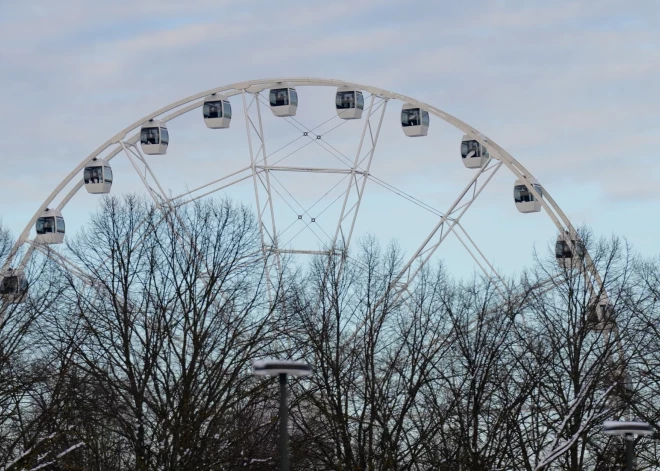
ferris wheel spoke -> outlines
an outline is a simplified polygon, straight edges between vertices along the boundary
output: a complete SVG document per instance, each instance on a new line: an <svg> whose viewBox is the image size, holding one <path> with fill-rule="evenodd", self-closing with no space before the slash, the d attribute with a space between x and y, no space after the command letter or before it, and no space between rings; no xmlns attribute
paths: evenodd
<svg viewBox="0 0 660 471"><path fill-rule="evenodd" d="M314 221L310 221L305 223L304 222L304 227L298 231L295 235L288 240L287 243L282 245L282 248L278 249L281 253L320 253L329 254L333 252L329 251L311 251L306 249L301 251L302 250L291 249L287 248L291 242L297 238L301 233L307 229L318 239L322 246L327 244L327 240L323 240L323 238L318 235L311 226L316 223Z"/></svg>
<svg viewBox="0 0 660 471"><path fill-rule="evenodd" d="M217 184L240 174L249 172L251 170L251 166L247 166L203 185L179 194L169 199L172 202L174 202ZM252 177L251 172L246 176L240 177L219 187L200 195L196 195L186 202L190 202L216 192L233 185ZM177 203L177 205L184 204L186 203Z"/></svg>
<svg viewBox="0 0 660 471"><path fill-rule="evenodd" d="M305 132L302 137L309 137L309 139L307 142L295 150L289 153L275 161L274 165L278 164L282 162L291 156L312 144L319 146L337 160L345 166L341 169L350 169L350 163L342 160L343 154L339 153L336 153L329 149L321 143L321 136L315 137L311 137ZM331 149L334 149L330 145ZM327 141L324 143L327 144Z"/></svg>
<svg viewBox="0 0 660 471"><path fill-rule="evenodd" d="M52 247L39 244L32 241L28 241L32 248L45 256L65 270L77 276L81 281L90 286L93 286L96 278L92 275L81 270L79 266Z"/></svg>
<svg viewBox="0 0 660 471"><path fill-rule="evenodd" d="M98 276L84 271L76 264L65 256L60 252L51 247L47 247L40 244L37 244L32 241L28 241L31 247L64 269L65 272L73 275L79 279L85 286L94 290L97 290L105 284ZM124 302L124 298L116 293L112 293L112 295L118 302L122 303Z"/></svg>
<svg viewBox="0 0 660 471"><path fill-rule="evenodd" d="M306 210L304 208L300 203L273 174L273 179L286 193L293 202L295 204L299 207L303 215L306 214ZM294 208L287 198L273 185L272 188L273 190L281 199L291 211L294 215L299 216L301 215L301 212Z"/></svg>
<svg viewBox="0 0 660 471"><path fill-rule="evenodd" d="M376 184L397 195L405 199L436 216L441 217L443 216L443 213L429 204L422 201L406 192L405 192L394 186L377 177L371 172L368 176L370 180Z"/></svg>
<svg viewBox="0 0 660 471"><path fill-rule="evenodd" d="M169 203L168 197L164 189L160 183L148 162L144 157L140 149L134 144L131 148L132 153L144 164L145 168L144 174L146 179L147 172L158 188L158 193L154 190L163 201Z"/></svg>
<svg viewBox="0 0 660 471"><path fill-rule="evenodd" d="M271 154L267 155L270 157L302 137L306 137L310 140L302 146L276 161L274 165L281 162L302 149L313 143L319 146L339 161L349 169L351 168L351 159L346 156L327 141L322 138L341 126L346 124L349 120L343 120L335 126L325 131L321 134L316 134L315 131L332 120L339 119L335 114L334 116L324 121L320 124L312 128L308 127L300 121L294 117L283 118L302 135L287 144ZM375 107L372 112L378 110L387 100L382 98L379 103ZM260 97L259 99L266 105L269 104Z"/></svg>
<svg viewBox="0 0 660 471"><path fill-rule="evenodd" d="M166 221L170 227L182 249L188 257L194 257L189 249L189 240L192 244L192 251L195 252L195 257L204 262L207 272L209 268L204 257L195 245L191 236L177 211L178 206L173 205L172 198L168 198L162 186L145 158L135 144L127 146L121 141L121 145L136 171L149 191L153 198L157 209L161 210ZM147 176L147 172L156 185L158 190L152 188L146 180ZM141 161L145 166L144 175L138 168L135 159ZM175 224L175 220L179 222L179 230Z"/></svg>
<svg viewBox="0 0 660 471"><path fill-rule="evenodd" d="M313 132L317 129L321 127L331 121L338 119L338 115L332 115L332 116L318 125L311 129L307 128L305 129L309 132ZM305 125L299 121L299 120L292 116L292 120L300 125L300 126L305 127ZM348 121L342 120L338 125L331 129L335 129ZM370 97L366 97L364 98L368 98Z"/></svg>
<svg viewBox="0 0 660 471"><path fill-rule="evenodd" d="M368 172L368 169L365 169L361 166L368 157L370 160L370 153L366 153L361 159L352 159L335 147L327 140L322 138L332 131L348 122L348 120L343 120L340 124L332 128L321 135L318 135L310 141L315 143L346 166L350 171L355 171ZM374 139L371 124L371 117L379 110L381 110L381 116L384 116L386 106L389 100L385 98L381 98L376 104L375 99L376 95L371 95L371 103L367 115L364 128L368 128L373 145ZM359 146L361 146L364 140L364 134L362 134Z"/></svg>
<svg viewBox="0 0 660 471"><path fill-rule="evenodd" d="M331 193L345 180L350 176L347 174L336 183L312 204L309 207L305 208L286 187L274 174L273 179L277 182L295 204L299 207L302 212L297 211L284 197L280 192L276 190L277 193L297 217L300 220L305 215L313 219L317 219L319 217L332 206L337 199L343 197L343 192L332 202L321 211L312 216L311 211L313 209ZM337 173L335 172L321 172L324 173Z"/></svg>
<svg viewBox="0 0 660 471"><path fill-rule="evenodd" d="M504 300L506 298L505 293L502 289L506 290L506 285L503 279L495 269L489 260L485 256L461 224L458 221L452 229L451 229L455 236L464 247L468 253L482 271L486 277L495 287ZM469 244L463 239L463 235L466 237ZM460 235L458 230L459 230L464 234ZM485 264L488 268L487 270L483 264ZM495 281L499 281L500 285Z"/></svg>
<svg viewBox="0 0 660 471"><path fill-rule="evenodd" d="M371 122L376 110L374 110L375 95L372 94L369 107L351 169L350 175L336 229L331 244L331 250L336 250L340 236L341 238L341 249L344 253L348 251L357 219L367 180L371 167L387 105L387 100L385 99L378 118L374 133ZM369 143L367 152L361 157L367 131L369 136ZM360 162L366 161L365 168L358 173ZM339 269L339 275L342 271L345 259L341 259Z"/></svg>
<svg viewBox="0 0 660 471"><path fill-rule="evenodd" d="M308 141L302 145L284 156L273 162L273 165L277 165L285 160L289 157L295 154L305 148L311 145L314 141ZM299 139L303 137L302 135L301 137L293 140L292 142L296 142Z"/></svg>
<svg viewBox="0 0 660 471"><path fill-rule="evenodd" d="M273 179L279 183L284 190L299 207L303 211L301 215L287 202L286 203L300 220L301 216L306 214L311 218L310 211L314 207L348 177L349 181L348 188L343 192L323 210L310 220L312 224L322 214L337 201L343 197L346 204L347 198L351 196L351 190L355 191L355 196L351 206L344 206L341 217L337 223L340 230L349 216L353 215L348 239L349 240L357 215L357 211L364 191L364 187L378 138L378 134L385 110L383 105L376 135L372 132L371 119L366 119L364 129L354 164L360 160L368 159L369 166L364 170L357 168L337 169L302 167L271 167L267 170L276 171L305 172L315 173L342 174L346 175L309 208L305 209L273 174ZM330 253L334 253L336 249L336 240L331 236L319 224L318 229L329 239L325 242L315 233L318 239L323 243L331 247ZM361 151L367 129L369 133L369 138L371 142L370 150L362 158ZM374 114L372 97L372 104L369 110L370 117ZM347 238L342 237L342 246L346 246ZM312 230L310 224L306 224L305 228ZM286 200L278 190L277 195ZM300 234L302 229L293 238ZM286 230L292 227L291 224Z"/></svg>
<svg viewBox="0 0 660 471"><path fill-rule="evenodd" d="M252 93L242 90L242 99L250 159L250 166L252 175L258 219L259 228L262 246L264 265L266 272L267 290L269 294L269 301L273 301L274 280L280 279L283 275L282 270L282 263L278 248L277 232L269 173L268 169L258 169L257 164L262 162L267 167L268 163L259 98L260 92ZM258 145L256 153L253 147L252 133L257 137ZM275 260L275 268L272 264L269 253L273 253ZM252 107L257 122L256 125L250 113ZM252 97L249 105L246 98L248 92ZM265 222L270 219L270 226Z"/></svg>
<svg viewBox="0 0 660 471"><path fill-rule="evenodd" d="M395 292L395 302L439 247L455 226L488 184L501 166L503 162L498 162L491 166L489 162L481 168L459 195L427 237L392 282L392 287ZM436 242L430 243L439 231L440 233ZM487 177L479 181L481 176Z"/></svg>
<svg viewBox="0 0 660 471"><path fill-rule="evenodd" d="M281 151L292 145L304 137L305 136L301 135L296 138L272 152L268 155L268 157L272 157L279 153ZM279 160L283 160L286 158L290 155L296 152L301 149L299 149L292 151L291 154L288 154L284 157ZM312 143L309 142L303 145L304 148L306 146ZM279 162L280 161L276 161L275 163Z"/></svg>
<svg viewBox="0 0 660 471"><path fill-rule="evenodd" d="M312 219L311 211L343 182L349 176L347 175L341 179L320 197L310 206L306 209L303 209L302 214L298 214L291 224L286 229L280 233L280 238L299 221L303 219L302 216L306 215ZM321 216L343 196L343 191L323 209L319 212L315 213L314 220L318 219ZM296 236L283 245L282 243L282 247L286 247ZM329 243L331 239L327 232L328 239L325 243Z"/></svg>
<svg viewBox="0 0 660 471"><path fill-rule="evenodd" d="M322 244L326 243L324 242L330 239L330 235L325 231L321 225L320 225L315 221L313 222L311 222L310 225L316 223L319 230L324 234L326 238L325 241L320 237L318 235L317 237ZM310 230L316 235L316 234L312 228L310 226Z"/></svg>
<svg viewBox="0 0 660 471"><path fill-rule="evenodd" d="M260 229L262 232L266 227L265 219L270 219L270 232L271 236L270 245L277 247L276 233L277 234L271 191L267 157L260 106L258 97L259 93L252 94L251 102L248 104L246 98L246 93L244 90L242 94L250 159L250 167L252 172ZM252 134L255 134L258 145L256 151L254 151ZM258 162L262 162L266 168L257 168ZM256 125L253 118L250 114L251 110L256 116ZM263 197L262 192L266 192ZM263 243L267 242L264 238Z"/></svg>
<svg viewBox="0 0 660 471"><path fill-rule="evenodd" d="M308 215L311 208L305 209L272 173L277 171L335 174L346 174L349 178L349 184L344 196L357 200L352 204L343 206L342 214L338 222L339 231L344 228L342 235L342 244L344 247L351 237L369 169L360 168L361 163L366 161L370 164L385 110L387 100L383 99L374 107L375 95L371 95L371 103L360 142L358 152L352 162L329 143L322 141L320 133L316 134L317 130L337 116L329 119L314 127L308 127L295 118L285 118L291 125L309 139L307 143L279 159L275 164L268 166L267 159L273 155L265 152L262 127L257 127L249 114L249 110L259 109L259 104L262 100L261 94L255 93L248 104L244 96L247 128L253 173L253 177L257 177L261 185L256 184L257 178L254 178L256 188L255 195L257 202L264 245L275 251L286 246L279 243L281 235L277 230L274 221L273 201L274 193L278 194L287 204L298 220L304 215ZM283 160L313 142L348 167L343 169L331 168L298 167L279 165ZM336 248L338 231L331 237L320 224L314 229L315 218L310 216L310 221L293 236L293 240L306 229L309 229L320 242L331 247L331 254ZM297 211L282 193L271 186L276 180L303 213ZM374 136L371 119L377 109L382 109L377 132ZM367 135L371 143L371 149L363 156L360 151ZM251 141L252 133L256 134L261 144L255 153ZM325 131L326 135L348 121L341 119L341 123ZM270 231L265 225L269 211L272 221ZM262 171L265 176L265 182L261 175L257 175L257 171ZM294 225L295 221L284 230L288 231ZM365 181L360 186L359 178ZM265 202L261 202L264 192ZM318 232L326 236L326 241ZM277 150L286 148L290 143Z"/></svg>
<svg viewBox="0 0 660 471"><path fill-rule="evenodd" d="M366 171L358 170L354 171L348 168L344 169L314 167L290 166L269 166L257 165L256 168L262 171L275 172L292 172L307 173L330 174L337 174L350 175L354 174L361 175L365 175Z"/></svg>
<svg viewBox="0 0 660 471"><path fill-rule="evenodd" d="M274 177L274 181L276 181L302 211L301 215L277 189L274 185L272 188L273 190L291 210L297 218L294 221L284 232L288 231L296 221L303 221L302 216L306 213L309 217L309 221L304 221L305 226L284 244L280 244L278 248L272 248L283 253L281 249L285 248L299 235L306 229L309 229L322 245L326 245L329 239L329 235L323 231L322 227L318 226L321 231L328 237L328 240L324 240L317 234L311 226L311 224L316 223L316 217L311 217L308 212L286 188L281 182ZM278 234L278 238L282 238L283 233Z"/></svg>
<svg viewBox="0 0 660 471"><path fill-rule="evenodd" d="M280 232L280 237L283 237L290 229L296 225L299 220L298 219L294 219L284 230ZM282 244L281 247L285 247L288 245L286 244Z"/></svg>
<svg viewBox="0 0 660 471"><path fill-rule="evenodd" d="M334 169L303 167L267 167L260 166L259 169L263 171L269 170L273 179L271 183L277 183L288 196L288 198L283 195L273 184L272 189L292 211L294 217L294 221L285 230L278 233L278 238L280 238L299 220L303 219L303 216L307 216L314 222L341 198L343 197L345 192L342 192L321 211L312 215L311 211L350 176L352 172L348 169ZM305 208L274 174L281 171L286 172L296 172L326 174L339 174L344 176L310 206ZM326 241L320 240L325 245L331 244L332 238L320 225L319 228L327 237ZM301 210L295 209L288 199L289 199ZM355 174L362 175L366 173L358 170ZM279 245L284 248L291 240L284 244Z"/></svg>
<svg viewBox="0 0 660 471"><path fill-rule="evenodd" d="M176 227L172 218L173 217L181 222L180 218L170 199L165 194L162 186L146 160L142 155L140 151L135 145L127 147L123 142L120 142L131 163L150 193L158 209L164 212L164 216L175 235L183 250L190 256L186 242L184 238ZM140 161L144 163L145 167L144 175L139 169L135 161L136 157ZM158 190L152 188L147 181L147 172L155 182ZM185 233L185 224L180 224L184 231ZM193 250L199 253L196 247L193 247ZM188 237L191 241L193 239Z"/></svg>
<svg viewBox="0 0 660 471"><path fill-rule="evenodd" d="M27 265L27 264L36 248L36 244L31 243L31 241L27 240L25 242L26 246L27 244L27 249L24 254L20 261L18 266L18 270L24 270Z"/></svg>
<svg viewBox="0 0 660 471"><path fill-rule="evenodd" d="M328 195L344 181L347 177L344 177L331 188L307 210L310 211L324 198ZM322 215L340 199L344 196L344 192L342 192L332 201L323 209L320 212L316 213L316 219Z"/></svg>
<svg viewBox="0 0 660 471"><path fill-rule="evenodd" d="M173 198L167 201L175 202L174 206L177 207L185 205L193 202L200 199L237 184L241 182L249 179L253 177L252 173L247 175L236 179L230 182L203 193L191 197L187 199L180 201L176 200L181 199L186 195L181 195L177 197Z"/></svg>
<svg viewBox="0 0 660 471"><path fill-rule="evenodd" d="M140 169L137 164L136 159L141 160L139 154L136 153L132 145L127 146L123 141L120 144L125 153L132 165L134 169L137 174L157 206L160 207L162 203L162 195L158 195L155 189L153 189L147 180L147 175L146 168L144 174Z"/></svg>
<svg viewBox="0 0 660 471"><path fill-rule="evenodd" d="M82 168L84 164L104 153L103 160L109 162L117 155L122 152L123 148L120 144L123 143L130 147L134 145L139 141L140 135L139 131L130 137L126 137L131 129L136 127L131 126L108 141L89 156L84 163L80 165L76 170ZM174 118L200 107L203 102L193 98L193 103L182 106L177 105L169 108L175 111L165 116L161 121L167 122ZM69 192L64 197L57 206L57 209L61 211L81 188L84 184L82 177ZM74 171L63 183L73 178ZM238 92L231 92L227 95L234 95ZM23 233L22 239L26 238L27 234ZM188 102L188 100L183 101Z"/></svg>
<svg viewBox="0 0 660 471"><path fill-rule="evenodd" d="M274 172L298 172L324 174L343 174L347 176L356 171L348 168L323 168L275 165L313 142L319 145L332 155L336 157L333 152L322 145L316 135L310 137L310 133L327 123L330 119L313 128L307 127L298 120L294 123L287 119L294 128L310 138L309 142L300 147L281 158L274 165L268 166L267 159L274 154L267 154L264 145L260 146L258 155L251 151L253 166L253 175L258 176L261 184L258 188L261 192L265 192L265 197L269 204L259 202L259 215L262 219L260 224L268 238L264 237L265 244L270 250L276 251L287 246L280 243L281 234L275 228L272 209L274 192L280 197L292 211L298 221L304 215L310 216L310 221L287 242L288 244L307 228L323 245L327 245L332 239L322 226L316 225L316 231L313 225L317 219L309 214L310 210L319 203L320 199L315 202L311 207L306 209L288 190L285 185L275 177ZM262 98L259 94L255 94L249 104L245 102L244 109L249 110L259 108L259 104ZM262 128L254 125L254 121L248 116L246 120L250 122L248 133L256 133L258 137L263 135ZM263 221L267 218L267 209L273 219L272 227L269 231ZM286 197L272 185L277 182L288 196ZM299 211L288 201L289 197L301 210ZM284 230L287 231L293 226L293 222ZM326 241L319 233L323 233L327 239ZM290 143L275 151L286 148ZM261 200L261 195L256 195L257 199ZM336 129L338 125L326 132ZM357 171L361 176L363 171ZM340 125L345 123L344 119ZM300 139L296 138L292 142Z"/></svg>

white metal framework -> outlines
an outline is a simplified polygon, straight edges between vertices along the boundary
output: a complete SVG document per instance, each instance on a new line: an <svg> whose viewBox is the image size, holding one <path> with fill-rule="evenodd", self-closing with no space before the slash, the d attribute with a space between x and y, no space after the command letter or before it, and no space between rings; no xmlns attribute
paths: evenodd
<svg viewBox="0 0 660 471"><path fill-rule="evenodd" d="M63 210L74 195L84 186L91 193L108 193L112 183L111 160L122 151L126 155L152 198L158 206L173 208L226 188L241 181L252 179L264 259L273 277L281 270L281 256L286 253L323 254L340 257L343 267L353 235L367 180L375 177L370 173L386 108L391 100L401 102L401 133L411 137L426 136L430 127L429 116L432 115L462 131L462 154L464 165L473 169L472 178L450 206L442 213L433 229L425 236L392 285L397 297L404 295L412 281L451 232L457 238L484 273L498 283L498 290L506 289L500 276L461 224L462 217L502 165L516 178L514 193L517 208L522 212L545 210L562 237L569 252L579 238L573 225L548 192L523 165L491 139L461 120L437 108L410 97L371 86L330 79L302 78L282 78L247 81L207 90L172 103L142 118L114 135L83 160L49 195L25 227L0 273L14 266L21 271L34 250L45 244L60 243L64 236ZM143 154L153 155L152 160L166 153L170 138L167 123L179 116L202 107L204 121L208 128L229 128L232 113L230 100L242 105L246 126L250 165L215 180L176 196L167 195ZM287 120L309 140L327 150L326 141L295 118L299 101L296 87L333 87L336 91L336 117L341 121L353 120L362 122L360 140L354 156L346 158L346 165L329 168L278 165L268 159L261 108L268 106L274 115ZM336 227L325 239L325 248L318 250L291 248L282 237L285 231L276 225L273 182L278 172L321 173L344 175L344 193L337 201L341 208ZM602 282L587 252L580 251L584 267L582 271L589 285L601 292ZM29 241L30 231L39 220L55 225L53 231ZM314 231L315 218L303 207L298 216L309 230ZM79 180L67 194L61 193L75 179ZM29 246L20 258L16 255L25 243Z"/></svg>
<svg viewBox="0 0 660 471"><path fill-rule="evenodd" d="M392 101L398 101L401 136L424 137L433 129L430 115L462 131L460 157L470 179L444 212L434 210L435 224L427 234L420 234L420 244L391 283L390 301L395 302L408 294L411 284L450 233L457 238L484 274L491 279L503 298L507 299L508 287L462 224L462 219L498 171L504 167L512 173L515 181L512 204L522 213L544 211L557 228L557 268L583 277L593 294L588 322L592 331L608 334L617 328L612 315L612 308L595 265L573 225L545 187L518 161L498 144L468 124L437 108L410 97L371 86L330 79L304 78L278 78L240 82L203 91L165 106L131 124L110 138L79 163L48 196L25 226L0 271L0 303L19 303L28 296L28 285L23 271L35 249L91 285L96 281L51 245L63 242L65 235L64 210L74 195L84 187L91 194L110 193L113 181L110 161L119 154L125 155L157 207L172 209L245 181L252 181L263 258L266 269L269 296L277 277L282 275L284 254L321 255L339 259L339 274L347 261L368 179L384 184L371 172L386 111ZM149 164L166 153L171 139L176 142L175 128L168 129L168 122L195 109L200 119L209 129L226 129L222 133L242 131L236 126L230 126L232 118L240 117L238 107L242 107L246 130L248 159L243 167L176 196L168 195ZM282 172L297 174L335 174L342 178L337 187L344 190L331 202L339 208L336 224L328 233L317 228L316 219L322 212L297 204L297 220L288 227L281 227L276 216L275 196L278 192L278 175ZM336 101L324 104L341 124L351 121L361 129L355 154L340 154L315 127L306 126L296 116L298 108L307 104L299 100L298 91L306 87L331 87ZM269 111L297 129L305 145L315 145L339 157L344 164L330 167L284 165L268 152L263 115ZM314 233L323 243L319 249L291 247L290 228L296 223ZM547 290L557 282L554 276L538 289ZM36 224L39 233L32 241L28 237Z"/></svg>

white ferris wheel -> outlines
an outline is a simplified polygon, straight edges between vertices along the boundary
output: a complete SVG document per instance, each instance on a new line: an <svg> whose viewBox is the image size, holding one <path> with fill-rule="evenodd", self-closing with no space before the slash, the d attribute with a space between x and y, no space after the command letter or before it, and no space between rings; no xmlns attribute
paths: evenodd
<svg viewBox="0 0 660 471"><path fill-rule="evenodd" d="M25 226L0 272L0 294L4 303L18 303L26 298L28 287L24 271L28 261L36 250L43 253L83 278L87 275L56 249L64 242L66 209L72 198L84 188L91 195L111 193L115 176L111 164L115 156L125 156L157 206L174 208L245 182L249 184L260 232L262 250L268 273L278 273L281 257L292 255L316 255L338 257L340 268L348 257L363 204L367 180L388 187L404 198L420 202L408 193L392 187L373 173L372 167L388 107L400 109L398 138L426 137L433 128L431 115L463 132L462 141L456 144L456 164L460 159L466 170L466 183L450 204L441 211L433 210L434 219L428 232L418 234L418 244L396 277L392 287L396 296L403 296L414 279L452 233L481 270L496 284L502 294L507 288L501 276L460 222L501 167L512 173L513 197L511 203L522 214L544 211L557 229L556 256L559 267L578 266L592 290L601 323L611 306L598 273L575 228L550 194L524 166L494 141L468 124L437 108L410 97L371 86L330 79L302 78L280 78L247 81L219 87L190 96L160 108L115 134L84 159L55 187ZM165 155L177 137L175 120L190 114L212 131L245 133L243 164L212 176L205 175L206 181L177 195L168 194L156 174L154 162ZM303 201L286 188L286 175L292 178L304 178L313 175L334 177L332 184L319 198ZM317 125L304 124L298 113L302 107L324 108L331 116ZM303 148L332 155L331 164L319 166L308 160L292 162ZM332 91L334 102L303 102L298 93L307 89ZM355 133L351 148L332 142L333 132L351 122ZM279 126L275 140L267 139L266 117L286 122L288 138ZM232 126L232 118L244 126L241 131Z"/></svg>

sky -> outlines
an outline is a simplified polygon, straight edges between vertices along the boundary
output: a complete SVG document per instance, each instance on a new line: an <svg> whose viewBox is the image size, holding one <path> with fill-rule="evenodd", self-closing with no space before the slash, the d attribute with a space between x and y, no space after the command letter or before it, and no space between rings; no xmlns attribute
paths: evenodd
<svg viewBox="0 0 660 471"><path fill-rule="evenodd" d="M660 124L660 27L660 3L652 0L618 1L475 1L471 2L363 0L354 1L158 0L100 2L88 0L41 1L3 0L0 4L0 160L0 218L17 236L49 193L93 150L127 125L169 103L216 86L269 77L321 77L361 83L408 95L452 114L489 136L528 168L576 225L589 225L598 236L624 236L643 256L657 256L660 151L656 141ZM390 102L371 168L376 177L444 212L474 173L462 166L459 154L461 132L433 117L427 138L405 138L398 122L401 102ZM520 215L511 200L514 176L502 168L463 219L466 230L498 270L508 276L531 264L534 250L546 252L556 239L556 230L545 213ZM176 194L248 164L249 158L240 98L233 97L234 116L230 130L207 130L198 109L169 123L171 142L167 155L148 157L164 187ZM356 227L356 239L369 232L385 242L394 238L411 255L439 218L369 181ZM296 223L295 201L307 208L336 183L303 174L285 175L279 183L282 196L274 197L279 228ZM311 128L333 116L334 89L299 89L301 99L297 117ZM73 236L96 207L99 198L81 191L65 209L68 237ZM450 236L436 253L460 276L476 270L457 240ZM263 109L268 150L300 137L294 128ZM114 194L145 190L127 159L119 155L112 163L115 174ZM324 137L352 158L359 140L362 122L351 122ZM293 165L329 165L332 159L314 144L287 160ZM253 206L254 189L249 182L226 191L227 196ZM316 249L320 241L302 232L299 248Z"/></svg>

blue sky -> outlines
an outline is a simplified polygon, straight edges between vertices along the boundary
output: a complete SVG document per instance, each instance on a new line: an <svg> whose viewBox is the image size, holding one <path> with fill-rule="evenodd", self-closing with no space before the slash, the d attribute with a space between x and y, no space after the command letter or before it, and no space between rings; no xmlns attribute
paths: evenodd
<svg viewBox="0 0 660 471"><path fill-rule="evenodd" d="M660 122L660 27L660 3L651 0L530 2L498 1L451 2L370 0L348 1L126 1L102 2L63 0L59 2L6 0L0 3L0 95L0 154L4 168L0 175L0 215L7 226L17 235L47 194L87 155L121 128L167 103L215 86L265 77L306 76L345 79L410 95L455 115L493 138L534 173L576 225L589 224L599 235L624 235L643 255L657 255L660 166L657 139ZM434 119L428 139L405 139L396 123L400 102L389 108L384 138L377 150L373 170L377 176L441 210L447 207L472 174L463 167L457 154L461 133ZM530 262L533 247L544 251L555 238L554 228L545 214L521 215L515 210L510 193L514 177L501 170L464 222L471 236L502 271L511 274ZM172 146L166 157L154 159L160 180L175 193L248 162L244 126L237 119L228 133L207 131L196 114L171 123ZM410 253L436 219L369 183L359 226L361 233L372 232L385 240L396 237ZM315 124L332 115L332 90L301 93L300 116ZM93 196L80 193L65 210L69 232L74 233L95 205ZM124 157L114 160L116 192L140 190L140 183ZM472 271L459 243L449 240L439 253L458 274ZM314 198L322 184L298 178L286 184L300 198ZM251 202L249 185L229 195ZM338 145L349 142L356 134L339 134ZM272 116L266 124L273 131L281 126Z"/></svg>

